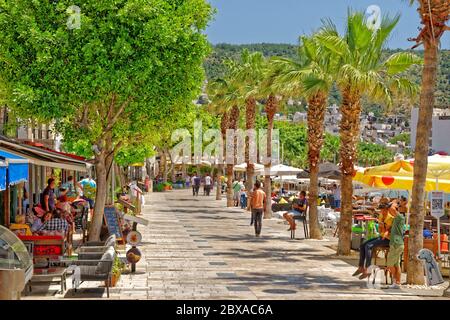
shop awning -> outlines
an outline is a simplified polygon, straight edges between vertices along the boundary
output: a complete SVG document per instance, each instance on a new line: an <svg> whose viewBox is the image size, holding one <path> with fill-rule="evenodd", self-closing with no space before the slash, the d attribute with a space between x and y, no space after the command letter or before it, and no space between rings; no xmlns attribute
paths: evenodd
<svg viewBox="0 0 450 320"><path fill-rule="evenodd" d="M2 161L0 161L0 191L2 191L6 190L6 174L7 166L6 162Z"/></svg>
<svg viewBox="0 0 450 320"><path fill-rule="evenodd" d="M15 141L0 136L0 151L4 151L26 159L32 164L53 168L57 168L82 172L87 172L88 168L93 166L85 161L84 161L73 158L61 153L45 150L40 148L18 143Z"/></svg>
<svg viewBox="0 0 450 320"><path fill-rule="evenodd" d="M8 185L13 185L18 183L23 182L28 180L28 160L20 156L7 152L3 150L0 150L0 160L4 160L7 165L7 173L8 171L6 183Z"/></svg>

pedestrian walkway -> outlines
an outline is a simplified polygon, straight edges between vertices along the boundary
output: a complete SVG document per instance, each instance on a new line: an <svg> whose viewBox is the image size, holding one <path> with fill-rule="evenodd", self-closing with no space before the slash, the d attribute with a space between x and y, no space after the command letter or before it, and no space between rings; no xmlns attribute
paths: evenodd
<svg viewBox="0 0 450 320"><path fill-rule="evenodd" d="M302 240L303 234L298 227L297 240L291 240L286 230L288 226L278 219L263 220L262 238L255 238L253 228L249 226L250 214L238 208L226 208L225 199L216 202L214 195L193 197L190 190L178 190L169 192L149 194L143 214L150 222L148 227L139 226L139 230L143 235L142 260L138 265L137 274L123 275L117 288L113 289L113 297L123 299L137 298L141 299L406 299L415 299L419 297L404 294L398 295L374 289L367 289L366 282L350 276L354 271L354 266L336 258L333 250L328 247L331 243L326 241Z"/></svg>
<svg viewBox="0 0 450 320"><path fill-rule="evenodd" d="M331 247L336 239L326 239L322 241L303 239L302 227L297 229L297 239L291 241L287 225L281 220L276 218L263 221L262 236L255 239L254 230L250 225L250 214L238 208L226 208L226 200L216 201L214 195L193 197L190 189L148 194L142 216L150 221L147 227L139 225L138 230L144 236L140 249L143 255L135 273L123 274L117 286L111 289L111 299L384 299L424 299L411 293L394 290L368 289L365 281L351 276L355 269L354 266L336 257L335 252ZM80 291L74 296L69 292L65 294L65 298L95 299L107 297L104 288L97 283L82 283ZM51 296L47 294L45 298L64 298L57 295ZM35 296L27 298L40 298Z"/></svg>

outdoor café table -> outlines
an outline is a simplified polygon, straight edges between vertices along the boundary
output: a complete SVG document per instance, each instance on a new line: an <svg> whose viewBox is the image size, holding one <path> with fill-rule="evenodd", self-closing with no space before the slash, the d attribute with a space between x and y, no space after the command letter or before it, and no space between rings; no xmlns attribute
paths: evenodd
<svg viewBox="0 0 450 320"><path fill-rule="evenodd" d="M56 267L55 268L35 269L34 270L32 278L29 281L27 285L28 287L28 292L31 293L31 287L33 286L59 284L61 287L61 294L65 294L64 293L66 289L66 284L67 268Z"/></svg>

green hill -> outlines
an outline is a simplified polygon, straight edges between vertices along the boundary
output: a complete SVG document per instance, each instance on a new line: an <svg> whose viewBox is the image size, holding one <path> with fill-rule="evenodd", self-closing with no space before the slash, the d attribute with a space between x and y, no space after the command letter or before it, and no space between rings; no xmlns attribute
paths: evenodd
<svg viewBox="0 0 450 320"><path fill-rule="evenodd" d="M226 58L238 59L241 51L244 49L251 51L261 51L266 57L279 56L294 58L296 55L297 46L288 44L282 44L262 43L260 44L247 44L243 45L219 44L213 46L213 51L205 62L205 68L207 76L209 80L223 76L225 69L223 63ZM436 93L436 108L450 108L450 50L442 50L440 54L441 57L438 78L438 83ZM420 83L421 77L421 67L415 67L407 73L415 82ZM387 55L403 50L386 50ZM336 102L336 93L330 99L331 102ZM423 56L423 51L415 51L416 54ZM366 107L373 109L378 107L371 105Z"/></svg>

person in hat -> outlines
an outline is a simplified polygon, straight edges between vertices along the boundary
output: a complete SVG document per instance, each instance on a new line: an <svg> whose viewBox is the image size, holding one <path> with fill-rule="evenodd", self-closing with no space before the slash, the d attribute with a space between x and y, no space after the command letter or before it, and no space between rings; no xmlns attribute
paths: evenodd
<svg viewBox="0 0 450 320"><path fill-rule="evenodd" d="M390 242L389 237L390 230L394 217L391 215L389 210L391 206L387 198L382 198L379 203L379 209L381 210L378 218L379 228L378 232L380 236L366 241L361 244L360 249L360 253L358 269L353 273L353 276L358 276L360 274L359 279L367 278L370 274L366 272L371 263L373 249L376 247L388 247Z"/></svg>

